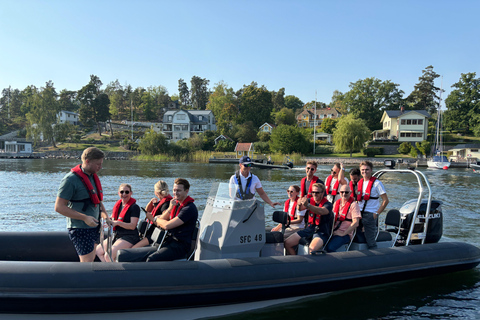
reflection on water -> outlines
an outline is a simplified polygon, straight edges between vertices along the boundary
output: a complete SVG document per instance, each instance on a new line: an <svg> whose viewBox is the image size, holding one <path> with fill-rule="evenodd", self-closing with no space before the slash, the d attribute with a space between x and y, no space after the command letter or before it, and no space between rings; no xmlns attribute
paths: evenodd
<svg viewBox="0 0 480 320"><path fill-rule="evenodd" d="M478 268L472 271L445 276L355 290L321 296L314 299L260 312L244 314L233 318L238 319L250 316L259 319L287 318L332 319L438 319L452 318L471 319L479 318L480 272ZM0 223L2 231L20 231L43 230L54 231L65 230L65 219L54 211L54 204L59 183L65 175L79 160L0 159L0 193L2 197L0 208ZM153 186L160 179L165 180L171 188L176 177L187 178L191 184L190 194L195 200L200 212L204 209L207 196L213 183L227 182L239 165L160 162L105 161L100 175L105 195L105 206L110 211L118 198L117 189L121 183L131 183L136 200L144 207L153 196ZM435 199L443 201L444 225L444 236L477 245L480 224L478 217L480 202L478 195L480 187L480 176L466 169L432 170L421 169L429 179ZM277 208L281 210L287 197L286 190L292 184L299 184L305 173L303 167L292 170L262 170L253 168L252 172L259 176L264 189L272 200L281 202L282 206ZM390 203L387 208L398 208L408 199L417 197L416 181L413 175L385 175L381 178L386 187ZM331 166L319 166L317 174L323 181L330 172ZM273 226L270 217L274 210L269 206L265 206L267 225Z"/></svg>

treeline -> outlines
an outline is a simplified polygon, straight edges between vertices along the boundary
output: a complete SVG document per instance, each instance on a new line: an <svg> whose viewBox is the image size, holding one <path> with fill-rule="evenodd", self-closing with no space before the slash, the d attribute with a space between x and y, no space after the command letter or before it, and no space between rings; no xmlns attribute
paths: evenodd
<svg viewBox="0 0 480 320"><path fill-rule="evenodd" d="M57 122L56 116L60 110L78 112L83 126L97 126L97 130L101 133L98 123L109 120L130 120L133 115L134 121L163 121L162 116L168 108L205 109L212 110L216 119L217 131L215 135L224 134L235 141L244 142L256 141L269 143L270 135L258 131L260 126L266 122L277 125L296 126L296 115L305 108L313 108L315 101L305 103L293 95L285 95L285 87L273 92L254 82L235 90L222 81L209 88L210 81L194 75L189 84L181 78L178 82L178 94L170 95L164 86L139 87L135 88L128 84L121 85L117 79L104 86L101 80L95 75L91 75L90 80L85 86L76 91L64 89L58 93L52 81L48 81L44 87L38 88L32 85L22 90L9 87L2 90L0 101L0 133L5 133L14 128L26 128L27 135L35 141L41 137L55 144L55 137L69 129L51 125ZM439 106L441 89L434 84L439 75L433 71L433 66L429 66L424 69L411 93L405 97L400 85L389 80L369 78L350 83L348 91L344 93L337 91L333 92L331 103L317 102L317 108L335 108L343 115L352 115L352 119L363 119L367 127L371 131L381 128L380 120L384 111L404 108L408 110L427 110L434 118ZM445 100L446 107L444 128L448 130L459 130L480 136L480 80L475 73L461 74L460 80L452 86L454 89ZM329 120L322 123L324 131L335 132L337 122ZM303 130L310 134L309 129Z"/></svg>

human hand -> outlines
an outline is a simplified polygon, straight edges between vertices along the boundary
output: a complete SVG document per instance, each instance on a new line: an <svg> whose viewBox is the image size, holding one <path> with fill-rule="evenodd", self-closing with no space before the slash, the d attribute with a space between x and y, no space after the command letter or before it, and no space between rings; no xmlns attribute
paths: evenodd
<svg viewBox="0 0 480 320"><path fill-rule="evenodd" d="M99 223L97 219L91 216L85 216L85 219L83 220L87 225L91 227L95 227L98 226Z"/></svg>
<svg viewBox="0 0 480 320"><path fill-rule="evenodd" d="M272 202L271 204L272 208L275 208L275 205L280 205L280 203L278 202Z"/></svg>

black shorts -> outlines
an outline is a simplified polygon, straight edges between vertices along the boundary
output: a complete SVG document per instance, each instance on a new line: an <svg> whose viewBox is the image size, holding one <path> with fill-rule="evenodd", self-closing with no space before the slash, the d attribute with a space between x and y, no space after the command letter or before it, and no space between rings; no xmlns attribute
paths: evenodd
<svg viewBox="0 0 480 320"><path fill-rule="evenodd" d="M134 245L140 241L140 238L138 234L128 234L119 236L116 234L113 240L113 243L115 243L115 241L120 240L120 239L128 242L133 245Z"/></svg>
<svg viewBox="0 0 480 320"><path fill-rule="evenodd" d="M91 253L95 248L95 244L99 243L99 235L100 225L95 228L69 228L68 231L69 237L73 244L79 256L83 256Z"/></svg>

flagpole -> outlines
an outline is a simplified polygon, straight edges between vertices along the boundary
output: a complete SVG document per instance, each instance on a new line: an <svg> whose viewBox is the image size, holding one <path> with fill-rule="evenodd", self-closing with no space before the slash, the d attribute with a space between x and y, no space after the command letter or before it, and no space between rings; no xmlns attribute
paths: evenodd
<svg viewBox="0 0 480 320"><path fill-rule="evenodd" d="M313 148L313 153L315 157L316 138L316 110L317 94L317 90L315 90L315 96L314 113L314 130L313 141L314 139Z"/></svg>

